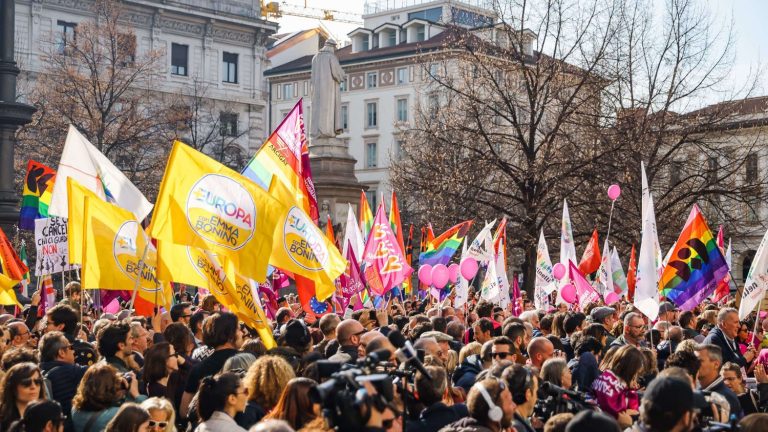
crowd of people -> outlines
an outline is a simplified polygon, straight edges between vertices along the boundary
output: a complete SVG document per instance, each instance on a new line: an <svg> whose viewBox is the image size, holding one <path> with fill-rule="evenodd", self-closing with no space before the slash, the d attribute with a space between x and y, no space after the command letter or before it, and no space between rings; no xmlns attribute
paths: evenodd
<svg viewBox="0 0 768 432"><path fill-rule="evenodd" d="M115 314L96 312L76 281L65 286L65 298L42 314L38 292L19 314L0 314L0 431L148 432L197 431L201 432L345 430L338 417L361 419L360 431L554 432L627 430L644 432L739 429L746 432L768 430L768 319L754 312L752 320L740 321L733 304L702 304L692 311L680 311L670 302L661 302L657 321L651 322L628 302L589 305L582 311L572 311L564 304L551 311L536 311L524 297L520 316L471 295L465 307L455 308L427 299L390 300L383 309L354 308L318 316L305 314L292 296L281 297L272 326L277 346L268 350L255 332L223 309L213 296L183 293L171 309L150 318L132 315L127 309ZM351 365L397 378L391 394L372 384L375 380L357 379L352 403L336 411L343 394L328 390L328 364L338 373ZM405 349L396 340L406 338Z"/></svg>

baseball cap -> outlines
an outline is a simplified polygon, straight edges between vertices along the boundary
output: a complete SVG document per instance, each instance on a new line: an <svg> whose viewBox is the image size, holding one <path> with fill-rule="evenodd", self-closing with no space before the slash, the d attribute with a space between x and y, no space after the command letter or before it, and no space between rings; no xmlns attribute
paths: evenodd
<svg viewBox="0 0 768 432"><path fill-rule="evenodd" d="M666 301L659 304L659 313L665 313L671 311L675 311L678 309L677 308L673 303Z"/></svg>
<svg viewBox="0 0 768 432"><path fill-rule="evenodd" d="M595 322L601 322L607 317L616 313L616 309L606 306L598 307L593 309L590 315Z"/></svg>
<svg viewBox="0 0 768 432"><path fill-rule="evenodd" d="M428 331L421 334L420 338L427 338L432 337L438 342L450 342L454 340L451 336L443 332L432 330L434 331Z"/></svg>

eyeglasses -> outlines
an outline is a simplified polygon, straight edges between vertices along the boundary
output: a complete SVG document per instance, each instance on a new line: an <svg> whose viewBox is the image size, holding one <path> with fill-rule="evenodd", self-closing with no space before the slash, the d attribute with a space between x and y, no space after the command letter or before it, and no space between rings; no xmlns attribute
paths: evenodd
<svg viewBox="0 0 768 432"><path fill-rule="evenodd" d="M38 387L40 387L41 386L43 382L41 378L26 378L22 380L21 380L20 384L24 387L31 387L34 385Z"/></svg>
<svg viewBox="0 0 768 432"><path fill-rule="evenodd" d="M508 356L512 355L512 353L504 352L495 352L491 355L495 358L499 358L503 360L507 358Z"/></svg>
<svg viewBox="0 0 768 432"><path fill-rule="evenodd" d="M177 352L171 353L169 357L181 357L181 354Z"/></svg>
<svg viewBox="0 0 768 432"><path fill-rule="evenodd" d="M644 329L648 326L644 325L640 325L638 326L634 325L630 325L631 328L642 329Z"/></svg>
<svg viewBox="0 0 768 432"><path fill-rule="evenodd" d="M153 420L149 420L149 422L148 426L151 428L158 428L163 429L167 428L168 422L164 421L158 422Z"/></svg>
<svg viewBox="0 0 768 432"><path fill-rule="evenodd" d="M353 336L359 336L367 332L369 330L364 329L358 332L353 334Z"/></svg>

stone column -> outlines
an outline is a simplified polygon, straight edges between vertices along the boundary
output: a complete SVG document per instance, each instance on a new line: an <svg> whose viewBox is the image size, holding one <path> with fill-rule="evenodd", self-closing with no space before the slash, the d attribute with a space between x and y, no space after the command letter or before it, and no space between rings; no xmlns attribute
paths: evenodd
<svg viewBox="0 0 768 432"><path fill-rule="evenodd" d="M18 222L19 212L18 203L20 198L14 184L15 171L14 166L14 153L16 142L15 134L19 127L30 122L35 109L31 106L16 102L16 79L20 71L16 65L14 58L15 28L15 0L0 0L0 225L11 236L10 227Z"/></svg>

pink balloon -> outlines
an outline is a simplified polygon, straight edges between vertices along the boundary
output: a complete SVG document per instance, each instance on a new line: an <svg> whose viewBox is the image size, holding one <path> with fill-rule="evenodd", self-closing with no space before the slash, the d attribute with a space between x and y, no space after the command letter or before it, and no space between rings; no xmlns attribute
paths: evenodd
<svg viewBox="0 0 768 432"><path fill-rule="evenodd" d="M447 285L449 278L449 270L445 265L441 264L436 264L432 269L432 285L437 288L441 289Z"/></svg>
<svg viewBox="0 0 768 432"><path fill-rule="evenodd" d="M621 193L621 189L619 185L617 184L612 184L608 189L607 193L609 198L613 201L614 201L619 197Z"/></svg>
<svg viewBox="0 0 768 432"><path fill-rule="evenodd" d="M427 264L420 266L418 273L418 278L420 282L426 285L432 285L432 265Z"/></svg>
<svg viewBox="0 0 768 432"><path fill-rule="evenodd" d="M555 279L560 280L565 276L566 268L564 267L566 266L561 263L556 263L553 267L553 275Z"/></svg>
<svg viewBox="0 0 768 432"><path fill-rule="evenodd" d="M469 280L473 279L477 273L478 269L478 264L476 260L471 257L467 257L462 260L460 264L460 271L463 278Z"/></svg>
<svg viewBox="0 0 768 432"><path fill-rule="evenodd" d="M449 278L450 282L455 284L458 280L460 269L458 263L454 263L449 266L448 265L449 274Z"/></svg>
<svg viewBox="0 0 768 432"><path fill-rule="evenodd" d="M609 292L604 296L604 300L606 305L611 305L618 302L621 298L614 292Z"/></svg>
<svg viewBox="0 0 768 432"><path fill-rule="evenodd" d="M561 288L561 296L564 300L570 304L575 303L577 299L575 286L571 284L567 284Z"/></svg>

